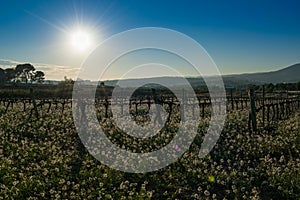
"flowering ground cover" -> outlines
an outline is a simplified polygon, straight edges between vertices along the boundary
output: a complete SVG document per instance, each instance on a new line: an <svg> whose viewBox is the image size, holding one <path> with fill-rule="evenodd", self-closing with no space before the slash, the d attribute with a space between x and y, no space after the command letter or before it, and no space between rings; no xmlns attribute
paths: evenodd
<svg viewBox="0 0 300 200"><path fill-rule="evenodd" d="M299 125L300 113L296 112L287 119L275 123L267 130L260 129L255 133L249 133L248 128L248 111L239 111L228 114L225 127L214 149L205 158L199 159L198 154L204 133L208 125L208 119L201 119L199 125L199 133L188 151L176 162L165 168L150 173L138 174L125 173L110 168L102 164L94 158L86 151L79 138L75 129L70 108L66 108L63 115L59 109L53 109L48 113L40 109L40 119L28 118L28 113L19 111L19 107L15 107L6 114L2 113L0 119L1 156L0 171L0 199L141 199L263 199L300 199L300 129ZM101 124L114 142L131 142L122 147L132 151L149 151L159 148L169 142L176 129L176 120L170 123L170 127L160 134L160 138L151 143L134 141L123 135L121 140L116 136L119 130L113 126L110 119L102 119Z"/></svg>

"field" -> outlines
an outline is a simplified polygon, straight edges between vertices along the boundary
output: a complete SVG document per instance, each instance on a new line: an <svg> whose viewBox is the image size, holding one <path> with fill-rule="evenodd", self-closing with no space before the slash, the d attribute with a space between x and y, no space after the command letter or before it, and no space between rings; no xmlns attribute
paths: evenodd
<svg viewBox="0 0 300 200"><path fill-rule="evenodd" d="M267 128L262 128L262 123L258 118L258 131L249 130L249 106L230 111L227 116L225 125L220 138L211 152L205 158L199 159L198 154L210 118L203 115L199 120L198 134L187 152L176 162L165 168L153 172L136 174L121 172L110 168L102 164L94 158L86 151L79 138L75 129L70 104L54 106L38 106L38 117L30 116L30 111L34 111L32 107L25 109L26 104L16 103L13 108L1 104L0 109L1 114L0 121L1 154L0 175L0 199L142 199L300 199L300 128L299 123L300 115L299 108L294 110L286 117L280 120L269 120ZM119 132L112 124L111 118L102 112L98 113L101 126L105 129L112 140L116 142L132 142L122 148L133 151L150 151L159 148L169 142L176 129L176 120L169 123L169 128L162 133L160 138L151 143L147 142L135 142L123 135L123 140L117 140ZM177 115L175 109L173 118ZM170 128L175 127L172 132ZM209 109L204 111L209 113Z"/></svg>

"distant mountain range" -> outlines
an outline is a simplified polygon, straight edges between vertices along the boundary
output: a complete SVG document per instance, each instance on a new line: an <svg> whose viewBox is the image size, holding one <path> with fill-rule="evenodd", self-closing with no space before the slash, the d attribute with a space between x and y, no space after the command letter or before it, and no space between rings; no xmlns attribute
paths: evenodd
<svg viewBox="0 0 300 200"><path fill-rule="evenodd" d="M227 75L223 76L224 81L228 80L232 80L240 82L247 82L256 84L271 83L275 84L278 83L287 82L292 83L299 82L300 80L300 63L298 63L280 70L268 72L256 73L252 73L233 75Z"/></svg>
<svg viewBox="0 0 300 200"><path fill-rule="evenodd" d="M286 82L291 83L295 83L300 81L300 63L275 71L255 73L236 74L230 75L224 75L222 76L224 83L226 87L238 87L245 86L249 84L266 84L273 83L273 84ZM110 80L104 81L106 86L114 86L118 85L122 87L134 87L140 85L144 82L145 79L128 79L124 80L120 80L118 84L118 80ZM152 78L147 78L148 82L158 83L162 81L173 86L178 86L182 85L181 78L177 77L156 77ZM205 85L204 79L201 77L188 77L187 79L190 84L194 87L202 86ZM95 85L99 83L95 81L84 81L84 84L91 85ZM48 83L59 83L56 81L48 81ZM207 77L212 79L215 77Z"/></svg>
<svg viewBox="0 0 300 200"><path fill-rule="evenodd" d="M225 86L244 86L250 84L265 84L274 83L272 84L287 82L291 83L295 83L300 81L300 63L275 71L268 72L252 73L239 74L229 75L222 75ZM172 84L173 86L177 86L181 84L180 78L176 77L158 77L156 78L148 78L148 81L154 82L158 82L164 79L164 82ZM122 87L125 87L138 85L144 81L144 79L129 79L121 81ZM196 78L187 78L191 85L195 87L205 85L204 79L201 77ZM115 86L118 82L116 79L111 81L105 81L105 85ZM208 77L213 79L215 77Z"/></svg>

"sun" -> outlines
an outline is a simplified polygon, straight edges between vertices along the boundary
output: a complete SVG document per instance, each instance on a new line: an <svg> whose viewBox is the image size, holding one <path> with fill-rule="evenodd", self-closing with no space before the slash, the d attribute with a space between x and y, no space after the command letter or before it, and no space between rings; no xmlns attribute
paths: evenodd
<svg viewBox="0 0 300 200"><path fill-rule="evenodd" d="M71 33L70 41L72 46L75 50L82 51L87 50L91 45L91 36L87 31L81 30L77 30Z"/></svg>

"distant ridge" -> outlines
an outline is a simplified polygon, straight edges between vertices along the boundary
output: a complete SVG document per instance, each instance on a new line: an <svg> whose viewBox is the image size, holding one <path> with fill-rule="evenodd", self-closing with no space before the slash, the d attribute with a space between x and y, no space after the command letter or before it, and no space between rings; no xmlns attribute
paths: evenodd
<svg viewBox="0 0 300 200"><path fill-rule="evenodd" d="M300 81L300 63L298 63L282 69L274 71L267 72L253 73L238 74L230 75L223 75L223 80L225 85L237 86L241 86L251 84L265 84L274 83L272 84L287 82L292 83L296 83ZM159 82L160 79L164 79L164 81L173 85L178 86L179 81L177 81L178 77L156 77L154 78L146 78L150 81L155 82ZM191 85L197 87L197 86L206 85L202 77L197 78L193 78L189 77L191 78L187 78ZM142 79L128 79L126 80L122 80L122 86L127 87L134 86L142 81ZM104 81L106 85L115 86L118 81L116 80L112 80L108 81Z"/></svg>
<svg viewBox="0 0 300 200"><path fill-rule="evenodd" d="M235 87L245 86L249 84L266 84L273 83L273 84L286 82L289 83L296 83L300 81L300 63L298 63L279 70L267 72L253 73L238 74L228 75L224 75L222 76L225 86L237 86ZM118 80L108 80L104 81L105 85L110 86L115 86L121 83L121 87L134 87L140 85L144 82L145 79L125 79L127 80L122 80L118 84ZM150 82L155 83L162 82L167 83L174 86L180 86L181 82L179 77L155 77L151 78L145 78ZM188 82L194 87L202 86L206 84L202 77L187 77ZM82 81L88 85L99 85L98 81ZM49 80L45 83L54 84L58 84L60 81L53 81ZM207 77L212 79L215 77Z"/></svg>
<svg viewBox="0 0 300 200"><path fill-rule="evenodd" d="M257 73L240 74L236 75L226 75L222 77L225 79L229 79L227 78L233 79L237 81L242 81L252 83L273 83L273 84L285 82L295 83L300 81L300 63L298 63L276 71Z"/></svg>

